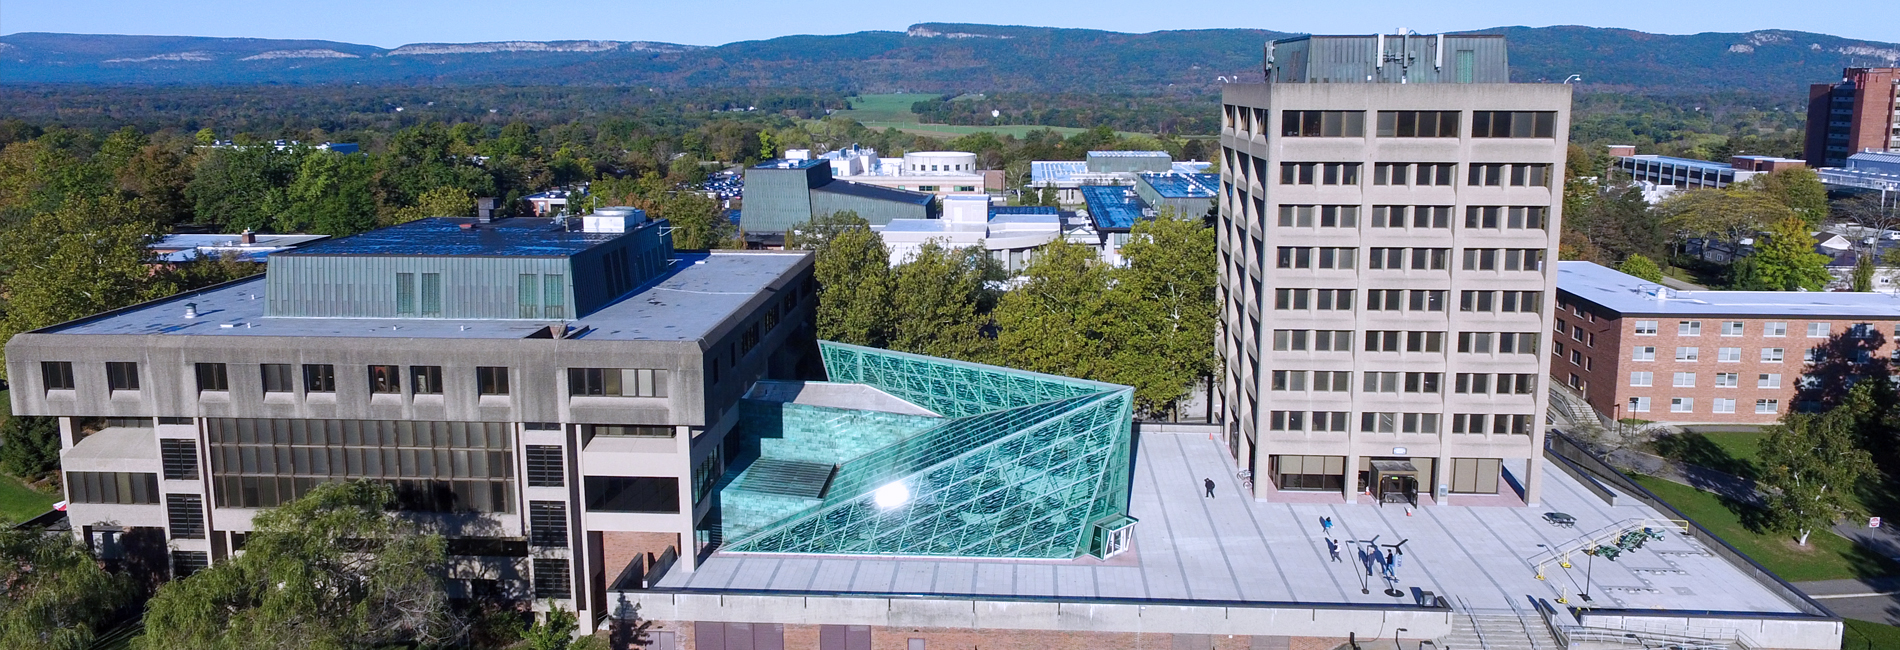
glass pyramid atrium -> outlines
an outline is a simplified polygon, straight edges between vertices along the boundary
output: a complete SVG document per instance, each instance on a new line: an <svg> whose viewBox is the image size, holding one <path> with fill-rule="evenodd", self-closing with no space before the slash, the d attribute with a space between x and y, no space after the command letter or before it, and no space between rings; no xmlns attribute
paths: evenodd
<svg viewBox="0 0 1900 650"><path fill-rule="evenodd" d="M819 343L830 382L760 382L742 403L734 466L744 469L721 482L720 505L722 552L792 553L1017 558L1072 558L1084 554L1111 555L1118 547L1106 541L1133 523L1127 515L1131 462L1131 387L829 342Z"/></svg>

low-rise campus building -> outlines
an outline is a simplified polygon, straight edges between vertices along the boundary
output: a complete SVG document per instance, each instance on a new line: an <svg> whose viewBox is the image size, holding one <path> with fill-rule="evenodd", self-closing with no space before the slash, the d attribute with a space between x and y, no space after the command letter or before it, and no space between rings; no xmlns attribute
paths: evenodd
<svg viewBox="0 0 1900 650"><path fill-rule="evenodd" d="M1679 291L1588 262L1559 261L1557 309L1552 326L1550 377L1581 392L1592 407L1607 416L1677 423L1771 423L1852 375L1885 364L1871 362L1895 358L1894 339L1900 335L1900 298L1892 293L1725 291Z"/></svg>

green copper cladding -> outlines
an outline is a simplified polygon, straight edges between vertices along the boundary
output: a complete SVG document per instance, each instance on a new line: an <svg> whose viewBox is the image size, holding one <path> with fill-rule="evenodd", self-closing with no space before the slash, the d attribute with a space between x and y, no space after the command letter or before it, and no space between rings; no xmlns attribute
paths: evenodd
<svg viewBox="0 0 1900 650"><path fill-rule="evenodd" d="M729 521L724 530L727 552L812 553L978 557L1069 558L1089 552L1095 522L1126 517L1131 465L1131 387L821 341L821 350L831 382L868 385L943 416L931 427L889 429L874 437L891 441L856 456L832 459L835 469L821 497L799 499L749 488L744 476L732 477L721 491L722 509L747 521ZM769 410L754 407L751 417L743 420L741 436L783 437L755 447L768 468L776 465L773 449L811 449L793 439L799 436L835 435L804 421L788 425L764 421ZM790 408L777 411L787 418L810 418L811 409ZM769 524L759 520L764 514L794 510ZM851 418L827 418L841 426L851 426ZM804 453L799 463L817 460Z"/></svg>

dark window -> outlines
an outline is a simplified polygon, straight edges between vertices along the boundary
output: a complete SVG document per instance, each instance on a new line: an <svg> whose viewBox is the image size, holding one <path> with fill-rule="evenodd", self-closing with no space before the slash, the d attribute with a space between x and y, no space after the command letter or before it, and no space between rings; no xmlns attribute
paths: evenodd
<svg viewBox="0 0 1900 650"><path fill-rule="evenodd" d="M872 650L870 626L820 625L819 650Z"/></svg>
<svg viewBox="0 0 1900 650"><path fill-rule="evenodd" d="M68 495L71 501L81 503L151 504L159 504L158 475L152 473L94 472L66 472Z"/></svg>
<svg viewBox="0 0 1900 650"><path fill-rule="evenodd" d="M1458 137L1460 111L1379 111L1376 136L1383 137Z"/></svg>
<svg viewBox="0 0 1900 650"><path fill-rule="evenodd" d="M535 546L556 547L566 547L568 543L567 515L564 501L530 501L530 543Z"/></svg>
<svg viewBox="0 0 1900 650"><path fill-rule="evenodd" d="M401 393L401 383L399 375L399 367L392 365L368 365L369 384L372 393Z"/></svg>
<svg viewBox="0 0 1900 650"><path fill-rule="evenodd" d="M568 375L571 395L620 395L620 374L617 369L583 368L569 368Z"/></svg>
<svg viewBox="0 0 1900 650"><path fill-rule="evenodd" d="M305 391L309 393L335 393L335 377L334 366L329 364L304 364L303 369Z"/></svg>
<svg viewBox="0 0 1900 650"><path fill-rule="evenodd" d="M364 478L391 486L402 509L433 512L514 512L516 471L511 424L502 423L457 422L211 418L205 424L214 501L218 507L271 508L303 495L321 483Z"/></svg>
<svg viewBox="0 0 1900 650"><path fill-rule="evenodd" d="M421 278L421 298L420 317L440 317L442 310L440 273L422 273Z"/></svg>
<svg viewBox="0 0 1900 650"><path fill-rule="evenodd" d="M160 442L164 478L171 480L195 480L199 478L196 440L186 439L164 438Z"/></svg>
<svg viewBox="0 0 1900 650"><path fill-rule="evenodd" d="M1474 111L1472 123L1472 138L1551 138L1554 133L1555 112L1547 111Z"/></svg>
<svg viewBox="0 0 1900 650"><path fill-rule="evenodd" d="M174 580L187 577L209 566L209 553L202 551L181 551L175 550L170 552L172 573Z"/></svg>
<svg viewBox="0 0 1900 650"><path fill-rule="evenodd" d="M289 393L294 391L292 376L292 364L261 364L261 375L264 393Z"/></svg>
<svg viewBox="0 0 1900 650"><path fill-rule="evenodd" d="M584 439L591 439L596 436L619 437L670 438L674 437L676 433L674 427L663 425L581 425Z"/></svg>
<svg viewBox="0 0 1900 650"><path fill-rule="evenodd" d="M539 598L556 598L565 599L571 597L569 561L564 559L535 558L533 562L533 579L534 597Z"/></svg>
<svg viewBox="0 0 1900 650"><path fill-rule="evenodd" d="M542 317L539 305L540 285L539 275L533 274L519 274L518 279L518 289L517 293L518 317L525 319L534 319Z"/></svg>
<svg viewBox="0 0 1900 650"><path fill-rule="evenodd" d="M526 445L526 474L529 487L564 487L564 465L561 447L552 445Z"/></svg>
<svg viewBox="0 0 1900 650"><path fill-rule="evenodd" d="M134 362L106 362L106 367L109 389L116 391L120 390L133 391L139 390L140 386L138 371L138 364Z"/></svg>
<svg viewBox="0 0 1900 650"><path fill-rule="evenodd" d="M415 278L415 273L396 273L396 313L400 316L412 316L416 313Z"/></svg>
<svg viewBox="0 0 1900 650"><path fill-rule="evenodd" d="M441 366L410 366L410 374L412 391L416 394L442 394L441 375Z"/></svg>
<svg viewBox="0 0 1900 650"><path fill-rule="evenodd" d="M509 395L508 367L477 367L478 395Z"/></svg>
<svg viewBox="0 0 1900 650"><path fill-rule="evenodd" d="M627 512L678 513L679 509L678 479L673 477L636 477L590 476L585 478L585 488L588 510L600 512Z"/></svg>
<svg viewBox="0 0 1900 650"><path fill-rule="evenodd" d="M198 391L229 391L226 363L196 363L195 372L197 387Z"/></svg>
<svg viewBox="0 0 1900 650"><path fill-rule="evenodd" d="M566 318L565 301L565 291L564 274L547 274L542 276L544 288L544 318L557 319Z"/></svg>
<svg viewBox="0 0 1900 650"><path fill-rule="evenodd" d="M525 557L529 555L528 543L522 540L490 537L453 537L445 539L447 555L464 556L507 557Z"/></svg>
<svg viewBox="0 0 1900 650"><path fill-rule="evenodd" d="M76 388L71 362L65 361L46 361L42 364L42 374L45 390L72 390Z"/></svg>
<svg viewBox="0 0 1900 650"><path fill-rule="evenodd" d="M204 539L206 534L203 510L203 500L200 495L190 494L166 494L168 525L172 539Z"/></svg>
<svg viewBox="0 0 1900 650"><path fill-rule="evenodd" d="M1282 135L1289 137L1364 137L1364 111L1352 111L1286 110L1282 115Z"/></svg>

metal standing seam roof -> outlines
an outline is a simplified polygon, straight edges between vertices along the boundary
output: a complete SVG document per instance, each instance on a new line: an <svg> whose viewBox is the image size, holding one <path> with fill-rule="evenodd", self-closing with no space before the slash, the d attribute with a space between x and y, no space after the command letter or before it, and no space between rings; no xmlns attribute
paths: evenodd
<svg viewBox="0 0 1900 650"><path fill-rule="evenodd" d="M580 232L580 218L556 219L522 217L479 223L475 219L437 217L423 219L342 238L324 241L272 254L314 256L340 255L454 256L567 257L620 238L639 228L653 227L658 221L642 223L625 233L602 233Z"/></svg>
<svg viewBox="0 0 1900 650"><path fill-rule="evenodd" d="M1720 171L1737 171L1732 165L1728 163L1658 155L1636 155L1622 157L1623 159L1641 162L1655 162Z"/></svg>
<svg viewBox="0 0 1900 650"><path fill-rule="evenodd" d="M1657 284L1589 262L1562 261L1558 263L1558 287L1560 291L1626 315L1796 317L1839 317L1889 320L1900 319L1900 295L1876 292L1682 291L1666 289Z"/></svg>
<svg viewBox="0 0 1900 650"><path fill-rule="evenodd" d="M1109 231L1129 230L1137 220L1147 218L1144 212L1144 206L1131 187L1121 186L1084 186L1079 188L1088 206L1090 219L1098 230Z"/></svg>
<svg viewBox="0 0 1900 650"><path fill-rule="evenodd" d="M1077 174L1086 173L1088 164L1084 161L1031 161L1031 182L1039 184L1069 182Z"/></svg>
<svg viewBox="0 0 1900 650"><path fill-rule="evenodd" d="M844 195L884 201L898 202L917 205L926 205L934 199L934 193L918 192L840 180L835 180L829 183L811 188L811 191Z"/></svg>

